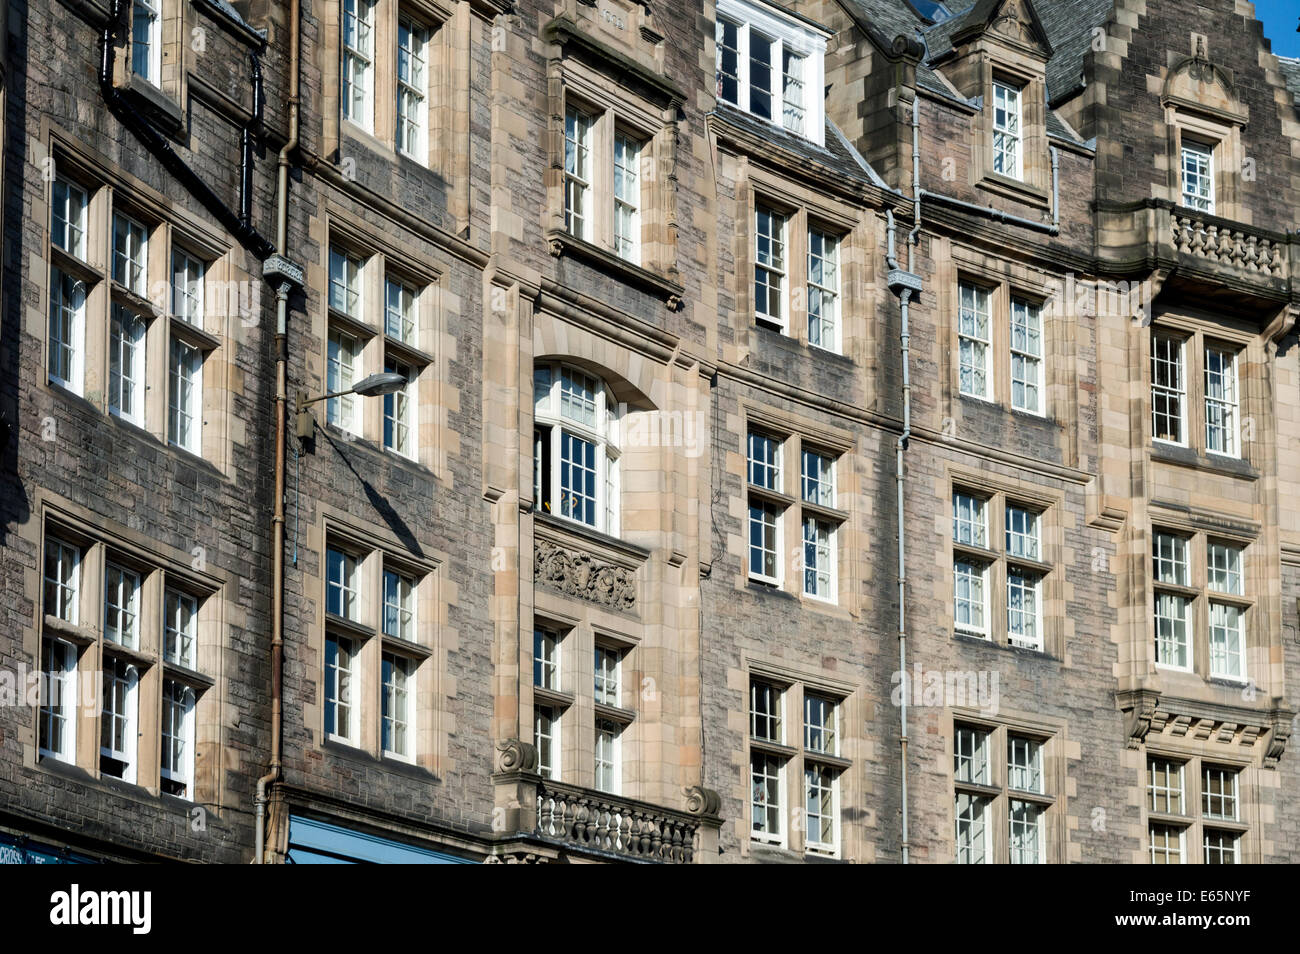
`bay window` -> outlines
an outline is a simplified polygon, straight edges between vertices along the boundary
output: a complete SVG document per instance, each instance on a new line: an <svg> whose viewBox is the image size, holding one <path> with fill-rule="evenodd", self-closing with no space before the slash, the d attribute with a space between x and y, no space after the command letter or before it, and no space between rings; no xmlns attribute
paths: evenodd
<svg viewBox="0 0 1300 954"><path fill-rule="evenodd" d="M824 140L823 101L823 60L828 36L823 31L773 8L738 0L719 0L715 24L715 94L718 99L786 131L822 144Z"/></svg>

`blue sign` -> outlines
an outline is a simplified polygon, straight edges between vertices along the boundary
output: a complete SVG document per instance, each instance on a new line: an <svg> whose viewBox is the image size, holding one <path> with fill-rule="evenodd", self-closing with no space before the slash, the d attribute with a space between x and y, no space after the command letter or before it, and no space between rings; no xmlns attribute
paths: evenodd
<svg viewBox="0 0 1300 954"><path fill-rule="evenodd" d="M72 852L64 848L60 848L32 840L24 836L16 836L0 833L0 865L17 864L95 864L96 860Z"/></svg>
<svg viewBox="0 0 1300 954"><path fill-rule="evenodd" d="M340 826L314 819L294 815L290 817L288 863L295 864L473 864L470 860L347 829Z"/></svg>

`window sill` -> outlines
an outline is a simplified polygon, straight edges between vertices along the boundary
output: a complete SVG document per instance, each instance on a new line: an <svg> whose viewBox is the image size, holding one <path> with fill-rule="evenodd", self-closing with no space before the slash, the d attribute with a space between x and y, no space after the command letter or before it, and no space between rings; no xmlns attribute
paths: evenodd
<svg viewBox="0 0 1300 954"><path fill-rule="evenodd" d="M59 638L84 648L94 644L99 636L92 628L70 623L57 617L46 614L43 621L43 638Z"/></svg>
<svg viewBox="0 0 1300 954"><path fill-rule="evenodd" d="M327 632L339 634L359 639L363 641L372 638L375 634L375 630L355 621L337 615L332 613L326 612L325 616Z"/></svg>
<svg viewBox="0 0 1300 954"><path fill-rule="evenodd" d="M755 738L751 736L748 740L752 751L788 759L794 758L798 753L795 748L787 745Z"/></svg>
<svg viewBox="0 0 1300 954"><path fill-rule="evenodd" d="M131 72L126 81L122 84L131 98L135 99L137 103L170 138L180 139L185 128L185 116L180 104L161 88Z"/></svg>
<svg viewBox="0 0 1300 954"><path fill-rule="evenodd" d="M978 189L1006 198L1031 205L1043 211L1050 211L1050 194L1046 189L1042 189L1023 180L989 171L977 185Z"/></svg>
<svg viewBox="0 0 1300 954"><path fill-rule="evenodd" d="M83 260L50 242L50 264L61 271L71 275L89 285L99 282L104 276L106 269L101 265L93 264Z"/></svg>
<svg viewBox="0 0 1300 954"><path fill-rule="evenodd" d="M200 326L189 322L172 314L170 318L170 329L173 337L182 340L186 343L196 347L206 355L220 347L220 340Z"/></svg>
<svg viewBox="0 0 1300 954"><path fill-rule="evenodd" d="M681 284L659 275L639 265L632 264L611 252L559 229L550 229L546 234L546 239L550 245L552 255L559 257L570 254L594 264L601 269L662 298L670 311L680 310L685 289Z"/></svg>
<svg viewBox="0 0 1300 954"><path fill-rule="evenodd" d="M533 690L534 702L566 709L575 702L572 694L534 685Z"/></svg>
<svg viewBox="0 0 1300 954"><path fill-rule="evenodd" d="M606 719L619 723L625 727L635 721L635 712L630 710L597 702L593 706L595 718Z"/></svg>
<svg viewBox="0 0 1300 954"><path fill-rule="evenodd" d="M564 545L586 542L600 556L628 569L635 570L645 563L651 555L651 551L579 523L534 509L535 536Z"/></svg>
<svg viewBox="0 0 1300 954"><path fill-rule="evenodd" d="M140 651L105 638L103 642L103 652L105 656L117 657L137 666L142 672L154 666L154 660Z"/></svg>
<svg viewBox="0 0 1300 954"><path fill-rule="evenodd" d="M381 638L383 650L389 650L401 655L422 661L433 656L432 648L405 638L391 636L384 633Z"/></svg>
<svg viewBox="0 0 1300 954"><path fill-rule="evenodd" d="M166 677L175 679L193 688L204 690L212 688L215 684L215 679L183 665L163 660L163 670Z"/></svg>
<svg viewBox="0 0 1300 954"><path fill-rule="evenodd" d="M1203 455L1193 448L1153 439L1150 451L1150 459L1177 466L1204 470L1254 481L1260 479L1259 471L1244 459L1212 454Z"/></svg>

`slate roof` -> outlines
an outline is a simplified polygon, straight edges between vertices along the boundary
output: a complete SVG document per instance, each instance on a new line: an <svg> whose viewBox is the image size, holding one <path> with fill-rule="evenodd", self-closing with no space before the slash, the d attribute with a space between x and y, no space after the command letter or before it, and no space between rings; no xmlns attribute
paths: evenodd
<svg viewBox="0 0 1300 954"><path fill-rule="evenodd" d="M714 114L730 125L768 142L798 157L823 166L837 175L867 184L883 185L882 181L833 123L827 120L824 147L802 137L788 132L723 102L718 102Z"/></svg>
<svg viewBox="0 0 1300 954"><path fill-rule="evenodd" d="M1300 59L1279 56L1278 59L1286 84L1296 101L1297 106L1300 107Z"/></svg>

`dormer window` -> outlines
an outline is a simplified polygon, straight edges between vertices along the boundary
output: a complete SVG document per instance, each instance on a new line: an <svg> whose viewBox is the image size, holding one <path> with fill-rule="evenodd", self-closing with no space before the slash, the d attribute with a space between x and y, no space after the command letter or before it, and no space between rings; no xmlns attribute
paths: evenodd
<svg viewBox="0 0 1300 954"><path fill-rule="evenodd" d="M1022 125L1021 88L995 80L993 84L993 109L994 148L993 167L994 172L1018 180L1023 178L1022 165Z"/></svg>
<svg viewBox="0 0 1300 954"><path fill-rule="evenodd" d="M764 5L746 3L741 0L719 0L716 24L716 98L788 131L820 144L824 141L823 104L819 91L823 88L823 62L827 33Z"/></svg>

